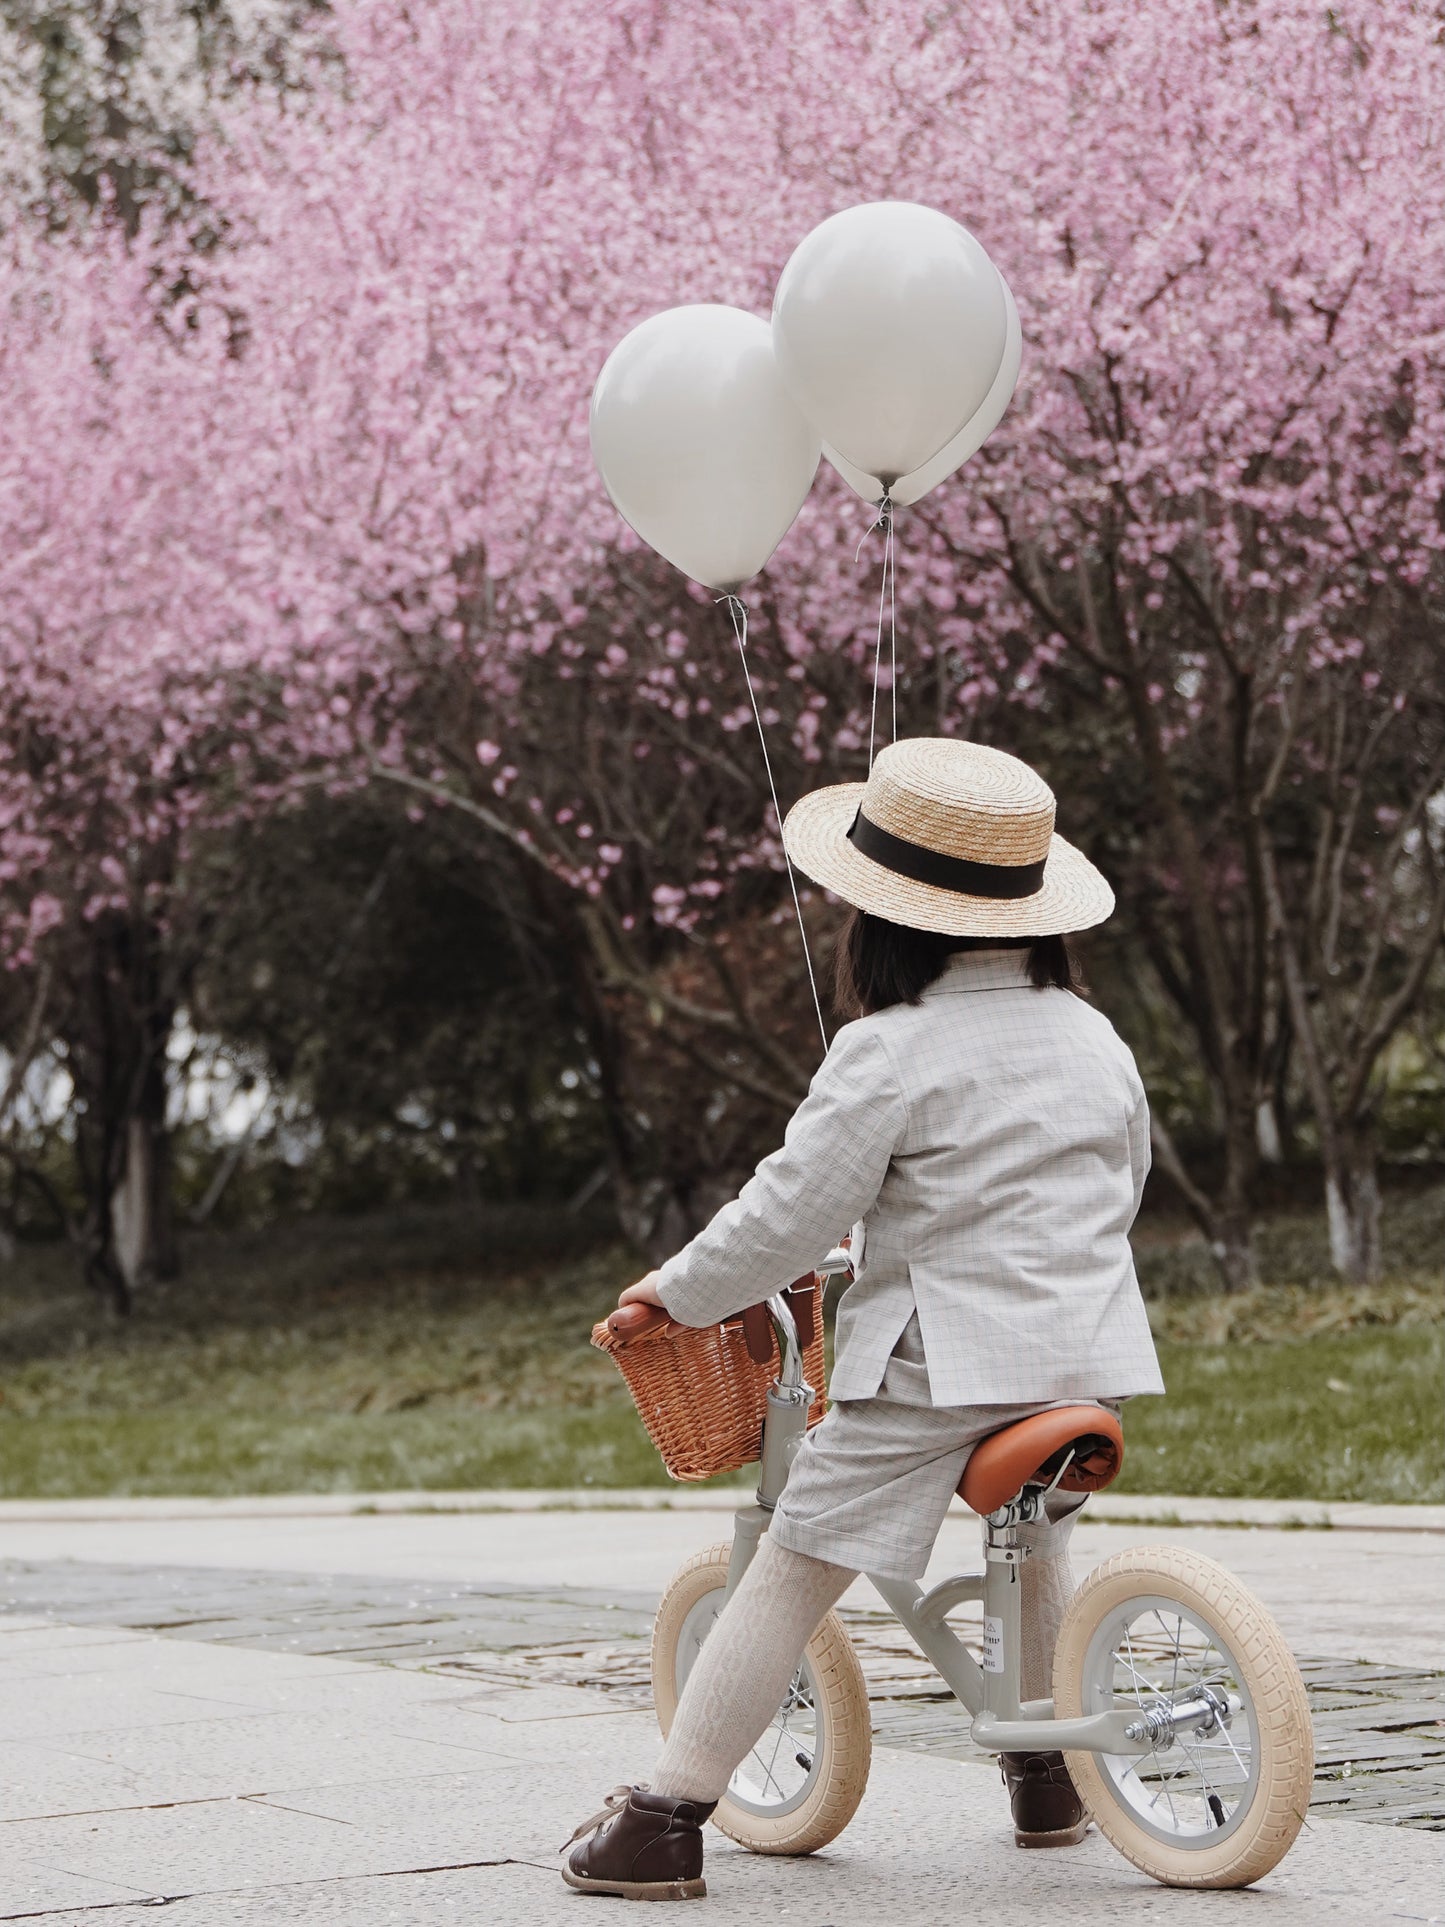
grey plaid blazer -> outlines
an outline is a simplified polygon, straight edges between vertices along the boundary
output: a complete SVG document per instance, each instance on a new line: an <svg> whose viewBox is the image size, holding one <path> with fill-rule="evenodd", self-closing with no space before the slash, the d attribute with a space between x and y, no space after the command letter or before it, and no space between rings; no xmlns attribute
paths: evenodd
<svg viewBox="0 0 1445 1927"><path fill-rule="evenodd" d="M1024 952L1000 950L958 954L916 1006L895 1006L840 1029L776 1152L762 1162L739 1196L659 1272L660 1296L680 1323L701 1326L738 1312L805 1272L860 1218L864 1232L861 1270L839 1305L833 1398L874 1396L893 1349L916 1307L935 1406L1123 1396L1164 1390L1127 1240L1149 1165L1148 1106L1131 1053L1100 1013L1068 992L1029 986Z"/></svg>

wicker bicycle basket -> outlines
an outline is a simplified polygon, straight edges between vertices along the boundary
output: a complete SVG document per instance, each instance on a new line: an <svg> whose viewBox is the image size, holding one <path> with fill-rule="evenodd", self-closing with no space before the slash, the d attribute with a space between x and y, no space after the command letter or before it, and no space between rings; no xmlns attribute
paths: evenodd
<svg viewBox="0 0 1445 1927"><path fill-rule="evenodd" d="M768 1387L776 1377L777 1359L758 1364L750 1353L741 1316L713 1326L693 1329L666 1319L636 1336L618 1335L606 1320L593 1327L592 1344L609 1355L619 1367L645 1426L672 1479L682 1482L697 1481L745 1466L759 1458ZM824 1352L821 1315L812 1317L812 1339L803 1347L804 1375L814 1394L808 1421L810 1427L820 1422L826 1409Z"/></svg>

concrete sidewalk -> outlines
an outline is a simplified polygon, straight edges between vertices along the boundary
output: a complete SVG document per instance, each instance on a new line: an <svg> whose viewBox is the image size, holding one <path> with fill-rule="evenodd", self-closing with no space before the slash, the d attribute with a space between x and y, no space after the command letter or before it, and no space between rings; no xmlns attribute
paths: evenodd
<svg viewBox="0 0 1445 1927"><path fill-rule="evenodd" d="M388 1504L374 1512L133 1507L100 1519L8 1514L0 1541L0 1804L0 1918L139 1927L161 1900L181 1927L460 1922L486 1927L576 1922L591 1904L561 1887L555 1847L618 1781L645 1776L656 1753L656 1729L644 1698L648 1604L684 1555L727 1532L720 1509L406 1512ZM1251 1893L1198 1896L1162 1889L1137 1874L1095 1834L1072 1852L1020 1854L1012 1846L995 1766L915 1743L876 1744L869 1791L854 1823L828 1851L799 1862L754 1858L711 1836L707 1921L952 1927L976 1917L1004 1927L1214 1916L1290 1926L1445 1920L1445 1834L1317 1814L1284 1864ZM1218 1556L1265 1596L1302 1656L1337 1653L1336 1678L1372 1675L1403 1697L1396 1725L1430 1720L1431 1708L1403 1703L1445 1659L1438 1607L1445 1539L1438 1531L1149 1528L1090 1521L1075 1534L1080 1569L1121 1544L1170 1539ZM962 1513L947 1524L936 1568L976 1564L977 1524ZM1350 1755L1366 1756L1365 1712L1339 1712ZM1441 1750L1427 1741L1390 1739L1408 1768ZM903 1731L880 1701L880 1735ZM1318 1702L1344 1705L1344 1685Z"/></svg>
<svg viewBox="0 0 1445 1927"><path fill-rule="evenodd" d="M745 1494L713 1491L701 1503L633 1511L556 1506L534 1493L532 1509L406 1511L378 1501L346 1499L347 1509L312 1510L293 1500L229 1502L117 1501L99 1518L62 1507L25 1519L12 1507L3 1524L3 1550L12 1560L80 1560L162 1566L194 1565L471 1582L496 1578L520 1586L588 1587L659 1594L681 1561L701 1547L730 1536L729 1511ZM1341 1528L1313 1531L1251 1527L1108 1524L1104 1507L1092 1499L1074 1540L1075 1565L1081 1573L1123 1546L1164 1542L1191 1546L1226 1565L1267 1602L1299 1653L1445 1669L1445 1529L1418 1530L1416 1510L1439 1515L1445 1508L1369 1508L1374 1515L1412 1514L1407 1530ZM971 1569L979 1560L979 1522L956 1501L938 1541L929 1576ZM876 1606L876 1594L861 1579L847 1597L854 1606ZM1168 1518L1189 1502L1171 1499L1157 1502Z"/></svg>
<svg viewBox="0 0 1445 1927"><path fill-rule="evenodd" d="M637 1774L656 1746L650 1714L607 1710L584 1689L468 1689L427 1675L15 1621L0 1622L0 1674L19 1719L2 1747L6 1793L0 1916L87 1927L102 1909L113 1927L142 1927L162 1901L179 1927L275 1927L275 1923L485 1923L485 1927L574 1922L589 1903L565 1891L556 1873L558 1842L608 1787ZM982 1917L1001 1927L1193 1917L1202 1904L1220 1921L1266 1918L1282 1927L1440 1919L1441 1840L1340 1819L1315 1825L1259 1890L1201 1898L1163 1890L1136 1874L1095 1834L1069 1853L1019 1854L1012 1846L995 1769L878 1748L862 1810L834 1847L803 1862L753 1858L714 1836L709 1847L710 1921L872 1927L882 1918L931 1927Z"/></svg>
<svg viewBox="0 0 1445 1927"><path fill-rule="evenodd" d="M316 1493L226 1497L142 1497L0 1500L0 1525L100 1523L129 1521L314 1518L406 1514L580 1511L655 1511L728 1512L746 1497L747 1485L678 1485L636 1488L421 1490L374 1493ZM1098 1523L1196 1525L1445 1533L1445 1505L1392 1505L1354 1502L1105 1494L1090 1499L1090 1517Z"/></svg>

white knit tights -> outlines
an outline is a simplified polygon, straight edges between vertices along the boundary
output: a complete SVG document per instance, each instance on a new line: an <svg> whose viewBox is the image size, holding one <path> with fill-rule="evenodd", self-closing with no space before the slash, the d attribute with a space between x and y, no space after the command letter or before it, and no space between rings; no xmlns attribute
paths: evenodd
<svg viewBox="0 0 1445 1927"><path fill-rule="evenodd" d="M1046 1501L1049 1521L1019 1527L1019 1541L1030 1548L1030 1555L1020 1567L1021 1667L1020 1696L1025 1700L1051 1697L1053 1657L1062 1622L1075 1588L1069 1552L1075 1514L1084 1501L1059 1494Z"/></svg>
<svg viewBox="0 0 1445 1927"><path fill-rule="evenodd" d="M691 1671L650 1785L655 1793L707 1802L721 1798L736 1768L767 1729L779 1708L810 1636L856 1575L852 1570L788 1550L764 1535L748 1570L706 1640ZM1021 1567L1022 1698L1049 1698L1054 1648L1063 1616L1075 1588L1067 1549L1074 1519L1070 1517L1019 1529L1032 1554Z"/></svg>
<svg viewBox="0 0 1445 1927"><path fill-rule="evenodd" d="M705 1641L687 1681L652 1781L651 1790L669 1797L716 1801L725 1791L733 1773L776 1716L806 1644L819 1623L857 1575L852 1570L785 1549L765 1534L746 1573Z"/></svg>

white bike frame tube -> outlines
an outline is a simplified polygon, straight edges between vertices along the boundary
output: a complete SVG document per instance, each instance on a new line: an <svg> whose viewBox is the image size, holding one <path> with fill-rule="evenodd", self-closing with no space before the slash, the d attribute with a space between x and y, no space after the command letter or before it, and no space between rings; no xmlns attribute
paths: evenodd
<svg viewBox="0 0 1445 1927"><path fill-rule="evenodd" d="M984 1677L976 1660L942 1617L926 1612L928 1598L918 1583L869 1575L870 1582L962 1704L975 1715L983 1708L985 1697ZM963 1593L955 1603L971 1595Z"/></svg>
<svg viewBox="0 0 1445 1927"><path fill-rule="evenodd" d="M1017 1566L996 1561L984 1575L966 1575L945 1581L925 1594L918 1583L868 1575L875 1589L960 1701L974 1716L970 1736L986 1750L1031 1752L1073 1749L1129 1755L1147 1753L1148 1745L1126 1737L1128 1715L1123 1709L1066 1721L1052 1717L1052 1701L1018 1702L1019 1635ZM1000 1673L985 1673L942 1615L967 1600L982 1598L987 1615L1003 1619Z"/></svg>
<svg viewBox="0 0 1445 1927"><path fill-rule="evenodd" d="M945 1581L925 1594L915 1581L902 1582L870 1575L871 1583L960 1700L977 1718L1018 1722L1025 1715L1019 1699L1021 1638L1020 1615L1020 1567L1025 1554L989 1527L984 1574L963 1575ZM985 1642L985 1667L981 1667L945 1620L948 1612L969 1601L981 1601L992 1637ZM1034 1714L1045 1719L1052 1711L1051 1702L1033 1703ZM996 1656L996 1665L989 1666L989 1655Z"/></svg>

